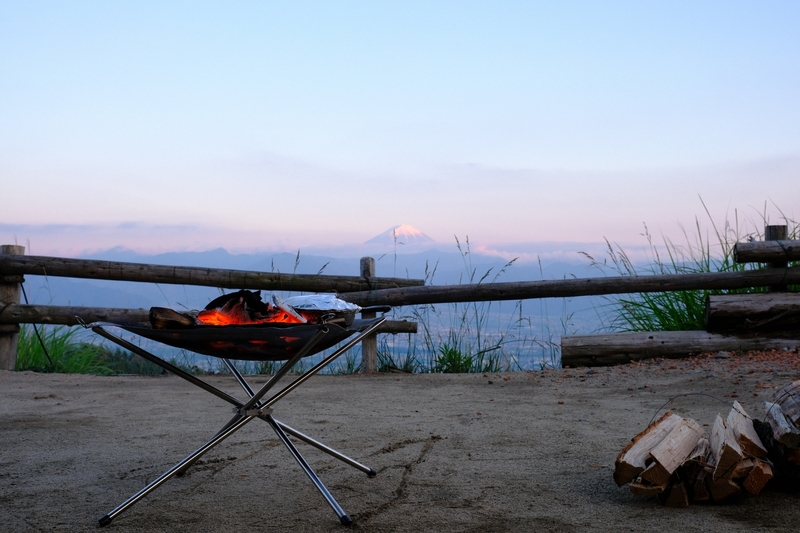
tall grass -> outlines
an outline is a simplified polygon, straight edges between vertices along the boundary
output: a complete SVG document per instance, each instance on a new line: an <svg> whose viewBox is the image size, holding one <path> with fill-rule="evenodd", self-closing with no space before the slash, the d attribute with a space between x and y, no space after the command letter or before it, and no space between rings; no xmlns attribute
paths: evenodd
<svg viewBox="0 0 800 533"><path fill-rule="evenodd" d="M603 272L626 276L636 276L641 273L652 274L690 274L716 272L733 272L764 268L764 264L740 264L733 261L733 250L736 242L763 240L763 232L750 222L740 226L738 212L734 212L734 220L732 225L727 219L721 227L716 224L704 203L703 207L710 223L710 230L703 229L700 218L696 218L692 235L682 226L684 243L678 244L663 236L660 244L654 243L652 235L646 225L644 229L646 264L637 268L623 248L606 240L608 257L600 262L587 253L582 254ZM610 330L623 331L679 331L704 329L705 303L708 295L765 292L764 286L730 290L692 290L657 293L641 293L631 296L607 297L611 304L607 326ZM784 215L783 220L789 228L789 239L797 239L800 235L800 225Z"/></svg>
<svg viewBox="0 0 800 533"><path fill-rule="evenodd" d="M412 306L407 309L394 309L395 318L406 318L417 322L419 330L415 336L409 334L405 343L384 337L378 347L379 371L452 373L461 372L496 372L522 369L522 360L530 359L534 353L547 351L552 365L557 367L558 345L551 339L540 339L534 334L531 319L522 315L522 302L517 302L511 313L503 312L500 302L471 302ZM469 239L463 243L456 237L456 246L462 258L464 269L459 282L473 284L494 283L517 261L513 258L499 269L491 268L481 272L473 265ZM424 279L426 285L432 284L438 265L429 266L426 262Z"/></svg>
<svg viewBox="0 0 800 533"><path fill-rule="evenodd" d="M74 373L108 375L113 372L108 363L103 360L103 349L97 345L81 341L75 338L78 330L66 328L61 326L53 327L39 328L40 341L33 328L24 324L19 332L16 370L30 370L42 372ZM45 348L50 358L45 353Z"/></svg>

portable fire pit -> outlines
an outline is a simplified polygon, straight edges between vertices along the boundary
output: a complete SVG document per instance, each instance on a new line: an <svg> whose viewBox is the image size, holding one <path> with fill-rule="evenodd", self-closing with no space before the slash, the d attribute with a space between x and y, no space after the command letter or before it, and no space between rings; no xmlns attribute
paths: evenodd
<svg viewBox="0 0 800 533"><path fill-rule="evenodd" d="M261 419L269 425L335 512L343 525L352 525L352 520L342 509L290 439L290 435L373 477L376 471L279 421L273 415L273 406L287 395L375 330L385 321L385 317L354 320L355 306L344 305L345 309L295 309L275 299L277 305L265 304L248 291L239 291L213 301L200 313L179 313L161 308L151 308L151 323L96 323L85 326L105 338L139 355L175 375L233 405L235 414L210 440L124 502L99 519L99 525L103 527L173 476L184 472L203 455L252 420ZM106 330L107 326L119 327L142 337L168 345L219 358L233 375L249 399L242 401ZM254 391L232 363L233 359L264 361L285 361L270 379L258 391ZM346 340L343 345L277 392L266 396L300 359L322 351ZM361 310L382 312L389 311L388 306Z"/></svg>

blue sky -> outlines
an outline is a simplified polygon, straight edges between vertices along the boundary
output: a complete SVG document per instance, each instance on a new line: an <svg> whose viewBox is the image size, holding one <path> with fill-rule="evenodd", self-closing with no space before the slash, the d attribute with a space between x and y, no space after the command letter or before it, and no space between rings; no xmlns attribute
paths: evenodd
<svg viewBox="0 0 800 533"><path fill-rule="evenodd" d="M72 253L104 246L169 249L257 249L362 242L396 224L412 224L439 241L466 234L476 243L636 240L645 221L655 232L669 232L703 214L702 198L719 222L735 210L759 223L766 203L768 219L777 224L780 211L797 220L800 195L800 3L794 2L87 2L0 2L0 241L27 243L38 253Z"/></svg>

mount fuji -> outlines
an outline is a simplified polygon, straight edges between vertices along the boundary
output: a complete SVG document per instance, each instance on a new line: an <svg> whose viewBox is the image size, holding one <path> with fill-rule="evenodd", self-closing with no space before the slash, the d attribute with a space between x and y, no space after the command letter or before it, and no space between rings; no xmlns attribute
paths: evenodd
<svg viewBox="0 0 800 533"><path fill-rule="evenodd" d="M368 245L381 244L379 245L391 244L389 245L398 244L409 245L413 246L418 245L423 245L434 244L437 242L413 226L406 224L402 224L391 228L369 240L364 243Z"/></svg>

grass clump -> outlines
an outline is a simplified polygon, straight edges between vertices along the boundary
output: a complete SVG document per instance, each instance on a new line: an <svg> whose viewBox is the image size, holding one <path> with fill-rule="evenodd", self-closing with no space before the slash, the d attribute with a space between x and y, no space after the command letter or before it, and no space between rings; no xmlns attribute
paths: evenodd
<svg viewBox="0 0 800 533"><path fill-rule="evenodd" d="M591 263L605 273L611 272L622 276L637 276L642 272L652 275L667 274L690 274L720 272L736 272L766 268L764 264L736 263L733 258L734 245L738 242L764 239L760 230L744 231L739 224L737 212L732 225L726 220L722 230L715 224L707 208L702 204L710 221L711 231L703 231L699 218L695 220L695 229L692 236L681 226L685 244L677 244L663 236L661 245L656 245L646 225L643 234L647 242L645 253L648 261L646 265L637 269L630 257L621 247L606 240L608 257L601 262L596 261L591 255L584 253ZM766 292L765 286L730 290L694 290L646 293L608 298L612 305L608 328L617 331L681 331L705 329L705 314L706 300L709 295ZM789 239L797 239L800 235L800 224L782 216L789 229Z"/></svg>
<svg viewBox="0 0 800 533"><path fill-rule="evenodd" d="M16 370L29 370L41 372L76 373L87 374L108 375L113 373L111 366L104 358L104 350L100 346L76 339L77 330L60 326L49 328L40 328L38 333L31 327L23 324L18 337L18 342Z"/></svg>

